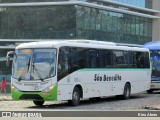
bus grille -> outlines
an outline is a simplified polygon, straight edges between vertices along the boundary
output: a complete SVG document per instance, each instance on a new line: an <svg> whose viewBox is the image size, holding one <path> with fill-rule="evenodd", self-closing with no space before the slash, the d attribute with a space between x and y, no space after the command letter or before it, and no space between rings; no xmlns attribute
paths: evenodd
<svg viewBox="0 0 160 120"><path fill-rule="evenodd" d="M25 94L21 95L19 99L22 100L26 100L29 99L27 100L31 99L40 100L44 100L40 95L34 94Z"/></svg>

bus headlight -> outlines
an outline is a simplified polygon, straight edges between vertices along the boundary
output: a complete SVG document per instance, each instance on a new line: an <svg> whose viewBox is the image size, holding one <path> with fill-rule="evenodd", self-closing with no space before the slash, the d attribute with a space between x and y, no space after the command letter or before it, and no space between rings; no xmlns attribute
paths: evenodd
<svg viewBox="0 0 160 120"><path fill-rule="evenodd" d="M54 86L50 86L48 87L42 91L47 92L53 89Z"/></svg>
<svg viewBox="0 0 160 120"><path fill-rule="evenodd" d="M53 89L54 86L49 86L51 87L48 87L42 91L43 96L44 95L48 95L46 96L50 95L50 92L49 91Z"/></svg>
<svg viewBox="0 0 160 120"><path fill-rule="evenodd" d="M11 90L18 91L19 91L15 86L11 85Z"/></svg>

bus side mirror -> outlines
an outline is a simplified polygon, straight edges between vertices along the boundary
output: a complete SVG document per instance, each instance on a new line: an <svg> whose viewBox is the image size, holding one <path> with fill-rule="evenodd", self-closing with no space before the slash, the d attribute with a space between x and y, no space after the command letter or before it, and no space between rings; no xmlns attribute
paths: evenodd
<svg viewBox="0 0 160 120"><path fill-rule="evenodd" d="M10 56L7 56L6 60L7 58L6 62L6 66L9 67L10 63Z"/></svg>
<svg viewBox="0 0 160 120"><path fill-rule="evenodd" d="M6 66L9 67L11 62L10 57L10 55L14 55L16 53L14 51L10 51L7 53L6 60Z"/></svg>

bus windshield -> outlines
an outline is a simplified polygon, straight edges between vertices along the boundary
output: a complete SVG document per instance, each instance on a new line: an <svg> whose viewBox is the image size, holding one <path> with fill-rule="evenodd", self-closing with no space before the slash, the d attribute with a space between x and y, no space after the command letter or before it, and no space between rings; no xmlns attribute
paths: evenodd
<svg viewBox="0 0 160 120"><path fill-rule="evenodd" d="M152 76L160 77L160 50L151 50L150 53L151 51L151 55L152 69Z"/></svg>
<svg viewBox="0 0 160 120"><path fill-rule="evenodd" d="M55 71L56 53L56 49L19 49L21 50L17 50L15 56L14 55L12 75L14 79L15 78L19 80L43 80L54 76L55 75Z"/></svg>

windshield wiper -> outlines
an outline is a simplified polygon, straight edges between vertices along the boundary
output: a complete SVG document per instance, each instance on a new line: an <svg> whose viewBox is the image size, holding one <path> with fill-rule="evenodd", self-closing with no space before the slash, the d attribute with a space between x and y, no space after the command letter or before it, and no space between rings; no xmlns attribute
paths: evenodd
<svg viewBox="0 0 160 120"><path fill-rule="evenodd" d="M19 76L18 81L19 81L23 80L21 78L24 73L29 72L30 64L30 60L31 58L29 56L29 60L27 64L26 63L26 67L24 71L25 72L21 72L23 73Z"/></svg>
<svg viewBox="0 0 160 120"><path fill-rule="evenodd" d="M33 71L34 74L34 69L37 73L37 74L41 81L45 81L44 80L37 68L35 67L34 63L34 61L32 65Z"/></svg>

